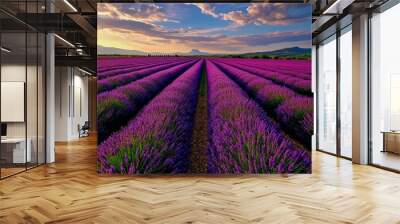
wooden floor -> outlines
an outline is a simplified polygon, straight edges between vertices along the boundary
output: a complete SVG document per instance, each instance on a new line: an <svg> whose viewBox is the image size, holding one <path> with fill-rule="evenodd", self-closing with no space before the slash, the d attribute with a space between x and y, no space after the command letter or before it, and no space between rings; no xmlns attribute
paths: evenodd
<svg viewBox="0 0 400 224"><path fill-rule="evenodd" d="M374 164L380 165L386 167L397 170L400 170L400 155L398 154L393 153L389 152L383 152L376 150L375 149L373 156L373 160Z"/></svg>
<svg viewBox="0 0 400 224"><path fill-rule="evenodd" d="M353 165L348 161L317 152L313 152L313 175L294 175L287 177L277 175L263 176L228 176L222 177L200 176L162 177L143 177L99 176L96 172L96 147L94 138L86 138L85 140L57 145L57 163L37 168L0 181L0 223L165 223L321 223L370 223L377 224L400 223L400 175L372 167Z"/></svg>
<svg viewBox="0 0 400 224"><path fill-rule="evenodd" d="M10 176L17 173L22 172L26 170L25 167L21 168L17 167L19 168L7 168L9 167L5 168L3 168L5 167L1 168L1 175L2 179L4 177Z"/></svg>

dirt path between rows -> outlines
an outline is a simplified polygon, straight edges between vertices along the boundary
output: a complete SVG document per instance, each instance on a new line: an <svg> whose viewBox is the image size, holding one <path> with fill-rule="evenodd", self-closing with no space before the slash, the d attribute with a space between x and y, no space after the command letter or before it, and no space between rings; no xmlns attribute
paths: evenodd
<svg viewBox="0 0 400 224"><path fill-rule="evenodd" d="M208 133L208 121L207 98L207 86L206 71L204 66L203 68L202 75L199 90L198 102L197 104L195 118L194 127L192 137L191 148L192 150L190 158L189 173L207 173L207 155Z"/></svg>

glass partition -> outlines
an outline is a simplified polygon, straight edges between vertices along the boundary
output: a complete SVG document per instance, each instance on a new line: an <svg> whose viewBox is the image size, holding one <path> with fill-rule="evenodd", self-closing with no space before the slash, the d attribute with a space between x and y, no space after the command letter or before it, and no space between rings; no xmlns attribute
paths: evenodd
<svg viewBox="0 0 400 224"><path fill-rule="evenodd" d="M336 136L337 131L336 118L336 82L337 77L336 70L336 36L333 36L319 45L318 52L318 116L318 149L324 151L331 153L336 153Z"/></svg>
<svg viewBox="0 0 400 224"><path fill-rule="evenodd" d="M46 42L44 34L23 22L17 20L8 14L0 12L0 45L1 49L0 66L0 88L1 92L0 103L1 140L0 149L0 177L1 179L37 166L41 164L45 163L45 61L46 57L45 46ZM6 10L12 10L21 16L24 12L33 13L39 13L43 11L43 1L18 1L18 4L9 1L1 4L0 6Z"/></svg>
<svg viewBox="0 0 400 224"><path fill-rule="evenodd" d="M340 42L340 94L340 155L349 158L353 157L352 156L352 30L350 25L348 27L341 31Z"/></svg>
<svg viewBox="0 0 400 224"><path fill-rule="evenodd" d="M30 156L31 156L30 160L27 164L28 168L36 166L38 162L38 137L37 139L38 131L38 74L38 44L38 34L33 32L28 32L27 35L28 40L27 43L28 54L27 69L27 95L26 101L27 105L26 109L27 113L27 141L28 145L27 150L31 151Z"/></svg>
<svg viewBox="0 0 400 224"><path fill-rule="evenodd" d="M374 15L371 19L371 78L370 119L371 123L370 135L372 143L371 147L371 162L376 165L396 170L400 170L400 102L399 98L400 94L400 64L398 58L398 54L400 50L399 40L400 34L396 28L400 19L400 4L399 4L382 13Z"/></svg>
<svg viewBox="0 0 400 224"><path fill-rule="evenodd" d="M26 63L27 55L26 40L26 32L14 32L12 33L2 33L1 38L2 53L1 62L1 116L2 130L3 128L1 143L1 159L2 163L1 170L2 178L26 170L26 163L31 161L30 143L27 144L27 133L25 104L27 83L27 70Z"/></svg>

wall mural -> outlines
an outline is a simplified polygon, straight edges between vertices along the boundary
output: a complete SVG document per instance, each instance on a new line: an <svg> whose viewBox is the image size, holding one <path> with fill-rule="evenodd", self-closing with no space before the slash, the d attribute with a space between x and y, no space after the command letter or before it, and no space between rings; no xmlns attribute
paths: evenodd
<svg viewBox="0 0 400 224"><path fill-rule="evenodd" d="M235 4L229 3L99 3L98 8L98 89L97 102L98 136L98 172L112 174L168 174L191 173L228 174L311 173L311 136L313 132L313 96L311 89L311 4L245 3Z"/></svg>

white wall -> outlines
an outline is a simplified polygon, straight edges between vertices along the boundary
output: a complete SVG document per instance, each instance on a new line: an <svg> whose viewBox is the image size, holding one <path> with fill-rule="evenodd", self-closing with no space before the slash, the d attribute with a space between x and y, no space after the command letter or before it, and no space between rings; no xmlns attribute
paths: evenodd
<svg viewBox="0 0 400 224"><path fill-rule="evenodd" d="M26 98L21 109L19 107L20 113L26 114L26 120L19 122L5 122L7 125L7 138L25 138L26 135L29 140L31 150L32 160L34 163L38 157L40 163L44 163L45 144L44 135L45 134L44 127L45 123L44 116L44 79L43 81L44 75L41 66L37 67L35 63L35 66L18 63L4 63L1 67L1 82L24 82L26 86ZM7 107L1 107L2 112L13 113L13 111L6 111L9 110L13 110L13 108ZM19 93L24 94L25 89L21 89ZM7 95L2 95L2 98L7 97ZM25 101L27 106L25 108Z"/></svg>
<svg viewBox="0 0 400 224"><path fill-rule="evenodd" d="M1 81L14 81L25 82L26 69L25 64L21 65L22 64L6 64L1 66ZM25 137L25 122L13 122L11 123L7 123L7 137ZM8 108L1 108L1 110L5 110Z"/></svg>
<svg viewBox="0 0 400 224"><path fill-rule="evenodd" d="M69 118L69 94L68 96L70 81L70 73L68 67L56 67L55 70L55 114L54 112L55 118L55 141L67 141L69 138L69 122L68 124Z"/></svg>
<svg viewBox="0 0 400 224"><path fill-rule="evenodd" d="M55 84L56 88L55 95L55 141L68 141L79 138L78 125L83 125L85 121L88 121L88 78L81 72L78 69L70 67L56 67L56 80Z"/></svg>
<svg viewBox="0 0 400 224"><path fill-rule="evenodd" d="M26 73L25 68L26 70L25 64L21 65L15 64L5 64L1 66L1 77L2 81L18 81L25 82L25 77Z"/></svg>

